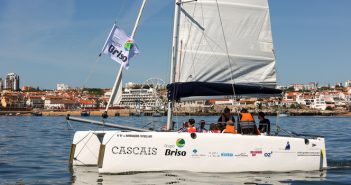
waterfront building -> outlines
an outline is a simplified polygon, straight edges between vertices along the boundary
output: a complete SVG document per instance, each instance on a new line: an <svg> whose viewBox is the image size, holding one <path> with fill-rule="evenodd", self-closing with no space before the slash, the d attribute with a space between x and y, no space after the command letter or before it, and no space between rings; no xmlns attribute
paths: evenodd
<svg viewBox="0 0 351 185"><path fill-rule="evenodd" d="M65 99L57 97L46 97L44 100L44 108L47 109L73 109L77 108L78 105L79 104L74 101L69 99Z"/></svg>
<svg viewBox="0 0 351 185"><path fill-rule="evenodd" d="M202 111L203 110L206 108L211 108L212 106L213 105L208 105L206 104L206 100L187 100L176 104L175 106L177 111L184 112L193 113Z"/></svg>
<svg viewBox="0 0 351 185"><path fill-rule="evenodd" d="M64 91L69 90L69 86L65 84L61 83L59 84L57 84L57 90L60 91Z"/></svg>
<svg viewBox="0 0 351 185"><path fill-rule="evenodd" d="M22 93L18 93L8 92L9 93L4 93L1 98L1 105L2 107L11 109L12 108L25 108L24 97Z"/></svg>
<svg viewBox="0 0 351 185"><path fill-rule="evenodd" d="M18 75L14 73L9 73L6 77L5 82L4 89L10 90L17 91L21 88L19 88L20 86L20 80L19 75Z"/></svg>
<svg viewBox="0 0 351 185"><path fill-rule="evenodd" d="M33 96L28 96L26 102L26 106L32 108L40 108L38 109L44 108L44 99L43 101L42 96L38 96L32 95Z"/></svg>
<svg viewBox="0 0 351 185"><path fill-rule="evenodd" d="M163 109L164 107L162 100L157 94L154 90L153 88L147 89L127 89L127 88L123 91L119 105L122 106L131 108L135 108L148 110L159 109Z"/></svg>

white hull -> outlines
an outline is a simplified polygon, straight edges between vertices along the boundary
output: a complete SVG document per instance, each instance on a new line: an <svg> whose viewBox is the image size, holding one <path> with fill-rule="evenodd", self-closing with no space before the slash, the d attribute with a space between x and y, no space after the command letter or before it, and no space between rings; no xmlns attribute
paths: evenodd
<svg viewBox="0 0 351 185"><path fill-rule="evenodd" d="M96 136L90 135L92 139L88 140L89 136L78 144L76 143L79 139L75 139L73 144L77 144L74 153L76 160L73 161L73 165L78 165L98 163L100 173L120 173L134 171L164 171L173 170L177 171L210 172L258 172L271 171L278 172L301 171L311 171L325 169L327 166L324 138L308 139L308 144L304 138L272 136L251 136L236 134L228 134L196 133L196 139L192 138L190 133L165 132L131 132L107 131L104 137L100 150L100 161L96 160L99 153L96 141L98 141ZM84 137L83 135L92 134L92 132L77 132L76 135L82 135L78 138Z"/></svg>

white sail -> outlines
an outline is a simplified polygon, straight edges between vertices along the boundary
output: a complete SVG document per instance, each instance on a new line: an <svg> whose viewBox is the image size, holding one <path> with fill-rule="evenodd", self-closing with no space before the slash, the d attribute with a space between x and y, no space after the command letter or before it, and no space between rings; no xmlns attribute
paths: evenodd
<svg viewBox="0 0 351 185"><path fill-rule="evenodd" d="M178 47L177 52L177 60L175 68L175 82L206 82L234 84L246 84L274 88L276 84L275 59L272 41L271 27L270 20L269 9L267 0L199 0L194 2L182 3L181 10Z"/></svg>

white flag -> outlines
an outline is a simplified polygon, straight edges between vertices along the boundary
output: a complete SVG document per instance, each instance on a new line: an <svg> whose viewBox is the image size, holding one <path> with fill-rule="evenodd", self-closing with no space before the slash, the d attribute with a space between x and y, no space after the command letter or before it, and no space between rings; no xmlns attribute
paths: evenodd
<svg viewBox="0 0 351 185"><path fill-rule="evenodd" d="M123 30L119 28L114 24L110 33L106 41L102 50L104 54L108 55L112 58L111 59L121 64L124 68L128 69L129 65L129 59L131 59L134 55L139 53L137 46L133 43L133 41Z"/></svg>

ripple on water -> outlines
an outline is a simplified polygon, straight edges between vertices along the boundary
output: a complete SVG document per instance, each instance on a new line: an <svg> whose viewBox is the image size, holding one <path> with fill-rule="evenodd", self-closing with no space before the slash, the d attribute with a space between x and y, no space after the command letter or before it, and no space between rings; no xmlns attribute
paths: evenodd
<svg viewBox="0 0 351 185"><path fill-rule="evenodd" d="M351 126L351 118L325 117L287 117L278 119L280 126L286 129L299 133L303 132L326 136L327 152L328 163L330 167L327 172L305 172L283 173L255 173L223 174L203 173L181 172L165 172L141 173L114 175L102 175L97 173L96 167L91 167L75 168L72 172L67 164L71 141L73 136L73 132L63 117L0 117L0 184L75 184L102 184L106 185L111 184L219 184L223 185L238 184L316 184L348 184L351 180L351 146L348 139L351 138L351 132L346 132ZM116 122L128 124L134 124L140 127L154 120L150 118L117 117L109 118L109 122ZM70 123L75 130L86 130L103 129L97 126L75 123ZM203 119L209 122L216 122L217 117L195 117L196 121ZM174 117L180 123L190 118L188 117ZM156 127L160 127L164 121L155 122ZM274 117L269 117L274 125L276 121Z"/></svg>

